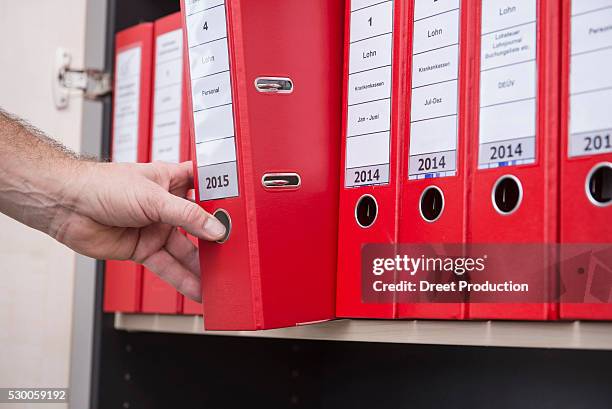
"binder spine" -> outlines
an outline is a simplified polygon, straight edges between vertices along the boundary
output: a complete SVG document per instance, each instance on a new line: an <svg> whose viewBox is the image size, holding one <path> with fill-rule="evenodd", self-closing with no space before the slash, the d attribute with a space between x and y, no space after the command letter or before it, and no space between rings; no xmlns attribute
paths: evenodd
<svg viewBox="0 0 612 409"><path fill-rule="evenodd" d="M408 31L412 34L408 44L408 85L410 114L406 116L409 128L402 143L399 244L422 243L463 243L466 238L466 147L468 115L468 71L470 64L468 18L470 9L465 1L447 2L438 4L414 0L411 4L408 20ZM399 303L398 308L399 318L456 319L466 318L465 305L461 303L439 302L423 302L417 303Z"/></svg>
<svg viewBox="0 0 612 409"><path fill-rule="evenodd" d="M376 304L363 304L361 290L361 249L363 244L379 242L393 244L397 242L397 141L400 107L401 67L399 61L402 46L399 33L402 22L398 17L402 11L402 3L397 1L351 0L346 2L345 27L343 134L341 153L342 172L341 179L339 226L337 302L337 316L349 317L395 318L395 302Z"/></svg>
<svg viewBox="0 0 612 409"><path fill-rule="evenodd" d="M608 1L590 2L562 0L562 24L561 139L561 189L560 204L561 244L571 246L577 244L595 244L609 242L612 235L612 226L609 221L612 216L612 118L609 113L609 101L612 94L612 76L607 68L612 60L612 33L602 28L607 27L612 17L612 3ZM603 290L606 284L592 285L597 263L594 256L582 270L587 273L576 278L577 270L562 264L561 277L563 284L578 283L585 285L584 293L569 298L562 293L560 309L561 318L571 320L612 320L612 305L603 297L593 295Z"/></svg>
<svg viewBox="0 0 612 409"><path fill-rule="evenodd" d="M113 138L111 150L111 158L113 162L138 162L145 163L149 161L149 144L151 89L152 78L150 69L152 56L152 33L153 27L151 23L144 23L116 34L116 42L115 90L114 99L113 122Z"/></svg>
<svg viewBox="0 0 612 409"><path fill-rule="evenodd" d="M151 132L151 162L158 161L177 163L185 159L184 154L184 144L188 142L184 127L185 121L184 81L183 76L183 36L181 26L180 12L158 19L155 23L153 72L154 72L153 86ZM143 280L142 311L146 313L159 313L174 314L181 311L184 297L168 284L144 267Z"/></svg>
<svg viewBox="0 0 612 409"><path fill-rule="evenodd" d="M472 3L478 15L479 42L475 54L476 69L475 94L481 96L475 102L478 113L474 126L472 146L474 158L472 167L468 240L473 243L533 243L554 244L558 239L558 173L559 71L559 3L552 0L520 0L509 2L479 0ZM484 304L483 296L472 295L470 301L470 317L482 319L512 319L541 320L556 319L557 313L555 298L556 276L548 275L542 279L548 292L541 302L505 304L492 302Z"/></svg>
<svg viewBox="0 0 612 409"><path fill-rule="evenodd" d="M181 6L184 28L184 46L188 87L189 124L194 156L194 180L196 200L202 208L211 214L222 212L228 219L228 235L222 244L199 241L202 282L202 293L206 312L205 325L207 329L257 329L262 327L261 305L256 301L259 297L257 248L255 238L256 220L247 197L252 197L250 188L245 191L250 175L250 157L248 153L248 124L242 90L245 79L233 68L238 59L243 63L242 40L238 25L231 20L239 17L239 1L181 0Z"/></svg>

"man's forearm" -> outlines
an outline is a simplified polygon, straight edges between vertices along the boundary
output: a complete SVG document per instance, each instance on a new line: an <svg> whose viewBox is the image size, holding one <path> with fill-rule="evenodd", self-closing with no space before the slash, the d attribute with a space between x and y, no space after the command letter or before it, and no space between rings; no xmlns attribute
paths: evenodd
<svg viewBox="0 0 612 409"><path fill-rule="evenodd" d="M74 197L70 186L79 172L88 163L80 160L77 155L46 136L38 130L0 110L0 212L34 228L53 235L53 222Z"/></svg>

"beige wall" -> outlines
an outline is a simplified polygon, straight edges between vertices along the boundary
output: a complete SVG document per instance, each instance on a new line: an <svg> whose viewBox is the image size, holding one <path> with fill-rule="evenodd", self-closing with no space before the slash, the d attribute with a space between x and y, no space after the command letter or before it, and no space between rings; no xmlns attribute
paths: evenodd
<svg viewBox="0 0 612 409"><path fill-rule="evenodd" d="M20 225L0 214L0 387L68 387L73 287L75 257L73 252L40 233ZM74 65L82 66L84 48L86 0L22 0L18 1L0 0L0 107L24 118L73 149L80 150L82 105L81 99L73 99L68 109L58 112L54 106L51 91L52 70L56 48L60 46L72 51Z"/></svg>

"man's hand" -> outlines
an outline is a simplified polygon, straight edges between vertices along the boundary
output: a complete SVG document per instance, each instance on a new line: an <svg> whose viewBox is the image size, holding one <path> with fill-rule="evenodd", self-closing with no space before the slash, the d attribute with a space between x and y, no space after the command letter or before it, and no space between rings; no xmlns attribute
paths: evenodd
<svg viewBox="0 0 612 409"><path fill-rule="evenodd" d="M198 205L185 199L188 190L192 188L192 163L188 162L179 165L162 163L144 164L105 164L84 162L80 164L74 179L68 183L62 197L67 198L51 223L49 231L50 235L81 254L100 259L132 260L148 268L190 298L200 300L199 270L198 251L191 241L176 228L179 227L197 237L208 240L219 240L225 233L225 228L218 220L201 209Z"/></svg>
<svg viewBox="0 0 612 409"><path fill-rule="evenodd" d="M179 227L200 239L217 240L224 236L225 228L220 222L185 197L192 184L192 163L174 164L159 163L147 164L128 164L100 163L84 160L23 122L0 111L0 211L19 221L48 234L81 254L100 259L132 260L142 264L190 298L200 301L199 268L197 249L187 237L179 231Z"/></svg>

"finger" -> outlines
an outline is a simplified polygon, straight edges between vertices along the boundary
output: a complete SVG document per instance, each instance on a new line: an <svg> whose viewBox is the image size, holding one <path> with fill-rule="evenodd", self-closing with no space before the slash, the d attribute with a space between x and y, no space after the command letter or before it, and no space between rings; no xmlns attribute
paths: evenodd
<svg viewBox="0 0 612 409"><path fill-rule="evenodd" d="M189 176L189 177L193 178L193 162L191 161L186 161L179 164L178 165L180 168L185 169Z"/></svg>
<svg viewBox="0 0 612 409"><path fill-rule="evenodd" d="M198 277L200 276L200 270L198 252L198 248L183 234L176 229L173 229L169 236L165 247L168 252L194 275Z"/></svg>
<svg viewBox="0 0 612 409"><path fill-rule="evenodd" d="M201 302L201 291L199 278L189 271L165 249L161 249L143 261L143 265L181 293L194 301Z"/></svg>
<svg viewBox="0 0 612 409"><path fill-rule="evenodd" d="M139 171L148 179L162 186L167 190L179 196L184 196L185 192L193 187L193 166L192 162L175 163L157 162L140 164Z"/></svg>
<svg viewBox="0 0 612 409"><path fill-rule="evenodd" d="M195 198L193 176L192 178L193 172L192 162L184 162L180 164L174 164L175 169L169 173L170 177L168 191L174 195L194 201L196 201L189 198L191 197Z"/></svg>
<svg viewBox="0 0 612 409"><path fill-rule="evenodd" d="M173 164L170 170L170 180L169 191L173 192L174 190L186 191L193 188L193 164L190 160L179 164Z"/></svg>
<svg viewBox="0 0 612 409"><path fill-rule="evenodd" d="M181 227L189 233L200 238L211 241L220 240L225 234L226 229L221 222L194 203L165 191L161 188L156 190L155 196L152 203L153 209L156 214L156 221L177 227Z"/></svg>

